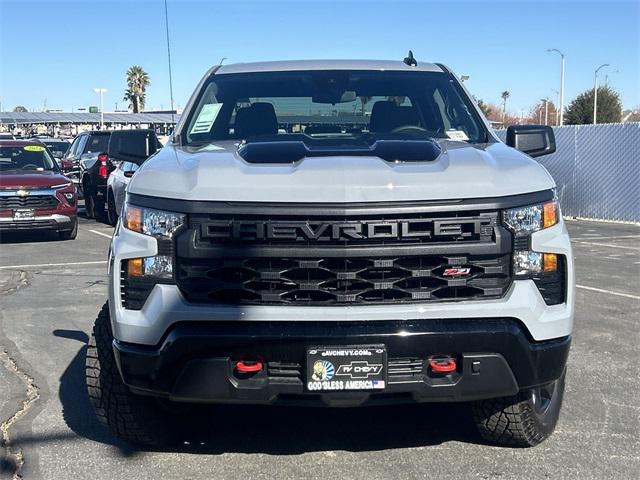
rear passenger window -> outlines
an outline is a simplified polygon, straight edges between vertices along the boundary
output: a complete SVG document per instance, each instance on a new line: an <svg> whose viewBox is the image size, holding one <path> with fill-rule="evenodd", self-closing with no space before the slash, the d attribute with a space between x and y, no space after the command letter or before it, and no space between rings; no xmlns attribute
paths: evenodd
<svg viewBox="0 0 640 480"><path fill-rule="evenodd" d="M85 152L90 153L102 152L106 152L108 148L109 140L109 135L90 135L89 140L85 149Z"/></svg>

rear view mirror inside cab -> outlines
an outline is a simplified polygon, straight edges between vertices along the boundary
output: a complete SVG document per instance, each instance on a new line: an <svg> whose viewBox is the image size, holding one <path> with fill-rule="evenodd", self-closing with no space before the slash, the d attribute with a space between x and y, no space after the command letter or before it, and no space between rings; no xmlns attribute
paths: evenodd
<svg viewBox="0 0 640 480"><path fill-rule="evenodd" d="M357 97L356 91L345 90L347 91L323 91L317 92L313 95L312 100L313 103L317 103L330 104L334 105L340 103L347 103L355 101Z"/></svg>

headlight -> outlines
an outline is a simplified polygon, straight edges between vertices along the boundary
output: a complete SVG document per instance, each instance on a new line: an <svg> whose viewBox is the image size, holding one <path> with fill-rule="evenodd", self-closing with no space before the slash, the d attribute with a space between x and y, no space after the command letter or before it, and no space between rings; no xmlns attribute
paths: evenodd
<svg viewBox="0 0 640 480"><path fill-rule="evenodd" d="M505 210L503 214L503 223L514 235L513 272L516 278L534 278L539 275L553 273L558 270L558 256L553 253L538 252L531 249L530 234L555 225L559 222L559 210L556 198L546 203L526 206Z"/></svg>
<svg viewBox="0 0 640 480"><path fill-rule="evenodd" d="M163 255L158 255L153 257L136 258L128 259L127 262L127 274L131 277L154 277L167 279L171 279L173 274L173 260L171 256Z"/></svg>
<svg viewBox="0 0 640 480"><path fill-rule="evenodd" d="M185 222L185 214L164 211L131 205L127 203L124 207L123 222L123 226L130 230L160 239L170 240L176 232Z"/></svg>
<svg viewBox="0 0 640 480"><path fill-rule="evenodd" d="M530 234L540 230L557 224L559 220L559 214L557 202L554 198L554 200L541 204L515 208L503 211L503 220L505 225L517 236Z"/></svg>

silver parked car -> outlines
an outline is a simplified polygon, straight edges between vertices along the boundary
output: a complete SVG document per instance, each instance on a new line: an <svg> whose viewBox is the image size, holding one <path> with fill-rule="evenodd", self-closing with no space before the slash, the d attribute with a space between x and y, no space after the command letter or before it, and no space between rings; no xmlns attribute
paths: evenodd
<svg viewBox="0 0 640 480"><path fill-rule="evenodd" d="M150 130L124 130L113 132L109 143L108 154L112 164L115 168L111 171L107 180L106 198L107 204L107 220L109 224L115 226L119 217L125 198L126 188L131 178L141 165L146 161L149 156L162 147L155 134ZM134 144L138 141L144 147L139 151L133 151L121 157L114 151L114 144L119 148L124 144Z"/></svg>
<svg viewBox="0 0 640 480"><path fill-rule="evenodd" d="M124 202L126 188L131 178L140 166L133 162L122 161L117 168L111 172L107 182L107 219L109 224L115 226L116 224Z"/></svg>

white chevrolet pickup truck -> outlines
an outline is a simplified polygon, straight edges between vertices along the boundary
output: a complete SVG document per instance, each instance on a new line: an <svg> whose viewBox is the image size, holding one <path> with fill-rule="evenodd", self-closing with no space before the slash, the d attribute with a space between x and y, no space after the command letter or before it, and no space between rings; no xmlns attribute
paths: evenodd
<svg viewBox="0 0 640 480"><path fill-rule="evenodd" d="M556 198L553 178L533 157L555 152L554 131L544 126L510 126L505 144L498 139L457 77L445 65L403 61L292 61L214 66L198 84L168 144L143 164L131 179L111 246L109 262L109 297L96 322L87 355L87 390L99 419L121 438L146 445L172 441L171 426L190 404L215 403L329 406L396 405L411 402L468 402L482 437L502 445L535 446L553 432L561 408L574 312L574 269L570 241ZM120 159L135 154L136 145L123 145Z"/></svg>

